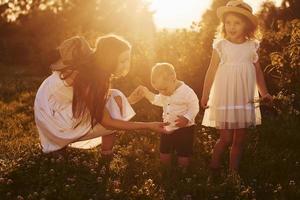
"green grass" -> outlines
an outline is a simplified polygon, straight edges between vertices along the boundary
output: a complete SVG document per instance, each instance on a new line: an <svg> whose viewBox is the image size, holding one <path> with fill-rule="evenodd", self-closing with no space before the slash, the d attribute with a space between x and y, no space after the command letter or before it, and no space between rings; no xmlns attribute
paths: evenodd
<svg viewBox="0 0 300 200"><path fill-rule="evenodd" d="M16 73L12 71L6 72L0 71L0 128L0 199L155 199L300 199L300 152L299 117L269 117L265 115L264 124L256 129L249 130L250 136L241 165L241 179L234 184L227 176L228 154L224 158L224 169L219 183L213 184L207 182L208 174L208 162L210 158L212 148L217 138L217 133L211 129L204 129L198 124L194 146L195 151L190 169L184 171L176 167L166 168L160 166L158 149L159 135L146 131L119 131L117 141L114 149L115 155L110 163L101 156L98 148L88 150L68 149L64 151L50 154L42 154L33 118L33 104L35 93L43 78L32 73ZM138 113L136 120L159 120L159 110L153 110L147 102L143 101L135 107Z"/></svg>

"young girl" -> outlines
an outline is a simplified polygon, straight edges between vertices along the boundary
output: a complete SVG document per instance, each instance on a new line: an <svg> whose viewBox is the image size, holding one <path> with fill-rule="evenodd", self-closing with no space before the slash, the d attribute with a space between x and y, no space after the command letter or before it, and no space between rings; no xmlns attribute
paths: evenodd
<svg viewBox="0 0 300 200"><path fill-rule="evenodd" d="M70 145L74 147L85 148L91 148L100 144L102 138L102 154L107 155L111 155L115 137L114 130L119 129L131 130L134 129L149 129L159 132L164 132L163 123L157 122L127 122L136 114L128 103L136 101L135 91L129 98L129 102L123 94L118 90L113 90L109 89L111 76L117 77L124 76L128 73L130 65L131 46L128 42L115 35L107 35L102 37L98 38L95 51L92 50L86 40L82 37L77 36L66 40L59 46L58 51L59 60L50 67L54 73L44 80L37 92L34 105L35 122L39 133L42 149L46 153L58 150Z"/></svg>
<svg viewBox="0 0 300 200"><path fill-rule="evenodd" d="M222 29L223 39L215 40L213 44L213 49L211 61L205 79L203 93L201 101L201 106L206 109L204 115L202 125L207 126L214 127L219 130L220 136L214 147L210 167L214 173L219 171L221 157L225 150L231 145L229 167L230 171L238 172L239 164L246 138L246 128L257 125L261 123L261 117L258 105L254 105L254 100L259 99L258 90L263 100L272 101L272 97L268 92L265 83L262 70L259 65L257 51L259 47L259 43L253 39L258 24L258 20L252 13L252 8L247 4L242 1L229 1L227 5L217 9L217 14L222 22Z"/></svg>

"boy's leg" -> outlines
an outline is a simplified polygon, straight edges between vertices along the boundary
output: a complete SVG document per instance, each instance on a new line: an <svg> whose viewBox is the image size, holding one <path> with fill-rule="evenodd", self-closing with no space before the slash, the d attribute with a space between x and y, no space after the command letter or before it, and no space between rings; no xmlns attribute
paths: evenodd
<svg viewBox="0 0 300 200"><path fill-rule="evenodd" d="M190 163L190 158L193 152L194 131L194 126L192 126L190 127L180 128L174 132L175 136L174 138L175 142L174 141L176 152L177 150L177 162L180 167L188 167Z"/></svg>
<svg viewBox="0 0 300 200"><path fill-rule="evenodd" d="M210 165L211 170L212 169L219 169L221 164L221 158L223 154L229 146L230 146L232 142L233 134L232 130L224 129L220 129L219 131L220 137L217 141L215 145L213 150L212 157Z"/></svg>
<svg viewBox="0 0 300 200"><path fill-rule="evenodd" d="M178 156L178 157L177 161L179 166L185 168L189 166L190 162L190 157L188 157Z"/></svg>
<svg viewBox="0 0 300 200"><path fill-rule="evenodd" d="M246 129L235 129L234 131L233 142L232 147L230 153L230 158L229 169L232 171L238 171L240 161L244 147L247 137Z"/></svg>
<svg viewBox="0 0 300 200"><path fill-rule="evenodd" d="M160 160L163 165L170 165L171 163L171 152L173 147L172 142L173 142L172 138L172 134L166 135L168 134L160 134Z"/></svg>
<svg viewBox="0 0 300 200"><path fill-rule="evenodd" d="M164 165L170 165L171 163L171 155L169 152L168 154L164 153L160 153L160 162Z"/></svg>

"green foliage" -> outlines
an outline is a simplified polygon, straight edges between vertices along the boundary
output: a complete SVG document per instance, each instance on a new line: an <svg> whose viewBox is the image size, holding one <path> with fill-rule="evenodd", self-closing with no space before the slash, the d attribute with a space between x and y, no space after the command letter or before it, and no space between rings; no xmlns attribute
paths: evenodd
<svg viewBox="0 0 300 200"><path fill-rule="evenodd" d="M276 110L280 113L291 114L299 115L300 103L300 79L299 81L300 69L300 23L299 19L293 19L295 20L285 22L281 21L278 22L278 31L266 30L264 33L264 38L261 45L261 60L264 66L266 66L264 70L268 79L268 84L276 98L275 105Z"/></svg>

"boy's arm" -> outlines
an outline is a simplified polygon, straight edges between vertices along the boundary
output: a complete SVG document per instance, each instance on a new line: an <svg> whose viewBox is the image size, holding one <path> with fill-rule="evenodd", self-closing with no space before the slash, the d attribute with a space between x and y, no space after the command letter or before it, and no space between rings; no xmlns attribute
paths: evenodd
<svg viewBox="0 0 300 200"><path fill-rule="evenodd" d="M188 108L186 113L182 116L176 116L178 117L177 120L175 120L177 128L178 127L186 127L190 121L191 123L195 118L199 111L199 101L197 95L192 91L193 92L189 92L186 97L186 101L188 102Z"/></svg>
<svg viewBox="0 0 300 200"><path fill-rule="evenodd" d="M155 99L155 94L150 91L147 87L143 87L142 91L143 91L144 96L148 101L152 103Z"/></svg>
<svg viewBox="0 0 300 200"><path fill-rule="evenodd" d="M188 105L188 109L185 115L182 115L191 122L197 115L199 111L199 101L197 96L194 92L190 92L188 96L187 95Z"/></svg>
<svg viewBox="0 0 300 200"><path fill-rule="evenodd" d="M127 98L129 103L132 104L134 104L138 102L144 97L143 92L144 91L141 91L143 86L138 86Z"/></svg>
<svg viewBox="0 0 300 200"><path fill-rule="evenodd" d="M161 95L152 93L147 87L143 87L143 93L145 98L151 103L157 106L163 106L162 102Z"/></svg>

